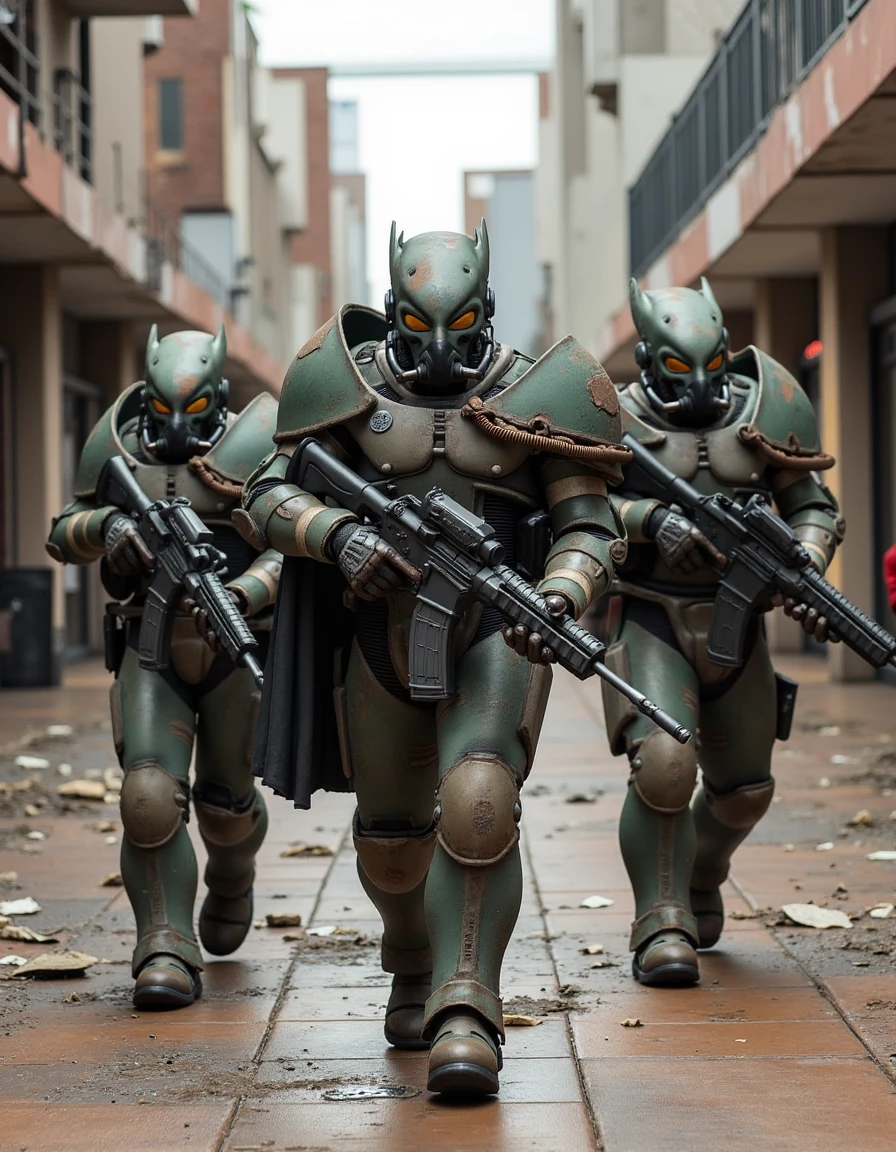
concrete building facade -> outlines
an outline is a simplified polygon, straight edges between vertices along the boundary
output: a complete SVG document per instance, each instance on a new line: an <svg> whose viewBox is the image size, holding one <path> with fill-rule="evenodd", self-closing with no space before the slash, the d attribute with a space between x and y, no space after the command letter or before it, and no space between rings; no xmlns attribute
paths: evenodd
<svg viewBox="0 0 896 1152"><path fill-rule="evenodd" d="M627 306L626 277L633 272L646 288L698 283L701 275L709 276L727 318L736 317L731 343L738 347L754 339L798 376L817 407L825 448L837 458L837 467L825 476L847 519L848 535L829 576L847 596L895 632L896 618L889 608L881 574L882 552L896 540L896 468L894 464L896 389L896 130L891 112L896 91L896 26L889 0L832 0L822 5L803 0L750 0L739 9L689 94L673 108L666 102L667 125L629 176L625 275L618 276L599 306L592 296L592 348L619 379L631 375L635 334ZM827 647L829 675L838 680L868 678L874 671L840 645ZM772 627L777 647L796 647L801 638L778 621Z"/></svg>

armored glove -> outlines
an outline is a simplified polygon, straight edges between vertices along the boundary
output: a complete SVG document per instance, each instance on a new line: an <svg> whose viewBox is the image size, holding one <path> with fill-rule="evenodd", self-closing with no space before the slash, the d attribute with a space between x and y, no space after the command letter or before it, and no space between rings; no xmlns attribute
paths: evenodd
<svg viewBox="0 0 896 1152"><path fill-rule="evenodd" d="M111 571L118 575L127 576L135 576L152 569L154 558L144 542L133 520L124 514L112 513L103 523L103 537L107 560Z"/></svg>
<svg viewBox="0 0 896 1152"><path fill-rule="evenodd" d="M197 632L213 652L217 654L222 650L217 635L211 626L208 613L191 598L185 595L180 602L180 609L192 616ZM228 588L226 590L242 616L246 616L248 609L248 604L244 596L236 590Z"/></svg>
<svg viewBox="0 0 896 1152"><path fill-rule="evenodd" d="M514 626L509 624L502 627L502 634L506 644L534 664L550 664L555 662L556 658L552 649L545 644L540 634L531 631L521 624ZM565 596L554 593L545 596L545 602L551 615L558 618L569 612L570 608Z"/></svg>
<svg viewBox="0 0 896 1152"><path fill-rule="evenodd" d="M362 599L370 601L386 596L398 589L404 577L413 580L419 580L421 574L411 565L373 529L365 526L349 524L337 529L332 547L332 553L351 590Z"/></svg>
<svg viewBox="0 0 896 1152"><path fill-rule="evenodd" d="M654 539L661 557L669 568L684 575L692 574L705 566L706 560L702 549L711 550L709 543L699 529L674 506L656 508L648 517L645 534Z"/></svg>

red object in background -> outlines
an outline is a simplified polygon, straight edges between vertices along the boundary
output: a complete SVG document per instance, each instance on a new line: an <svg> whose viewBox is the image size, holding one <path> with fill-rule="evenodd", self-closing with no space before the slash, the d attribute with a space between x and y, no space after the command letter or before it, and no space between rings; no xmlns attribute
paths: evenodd
<svg viewBox="0 0 896 1152"><path fill-rule="evenodd" d="M819 357L824 349L821 341L817 339L809 343L804 350L804 361L810 361Z"/></svg>
<svg viewBox="0 0 896 1152"><path fill-rule="evenodd" d="M884 576L887 588L889 602L892 610L896 611L896 543L886 551L883 560Z"/></svg>

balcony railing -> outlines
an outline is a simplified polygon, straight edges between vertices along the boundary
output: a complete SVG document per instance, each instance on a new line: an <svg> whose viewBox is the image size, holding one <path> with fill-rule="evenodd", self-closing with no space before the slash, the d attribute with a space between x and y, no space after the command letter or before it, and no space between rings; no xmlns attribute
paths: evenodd
<svg viewBox="0 0 896 1152"><path fill-rule="evenodd" d="M79 78L70 69L58 69L54 75L53 102L53 140L55 149L69 166L75 169L85 182L92 183L92 140L91 129L92 107L90 94L81 84Z"/></svg>
<svg viewBox="0 0 896 1152"><path fill-rule="evenodd" d="M26 121L41 129L42 123L40 96L40 61L20 35L20 17L11 24L0 24L0 90L6 92L21 108Z"/></svg>
<svg viewBox="0 0 896 1152"><path fill-rule="evenodd" d="M144 219L132 222L144 233L147 244L147 284L155 292L161 292L163 267L167 263L179 269L228 310L232 310L232 285L214 269L198 251L181 238L179 223L168 211L144 198Z"/></svg>
<svg viewBox="0 0 896 1152"><path fill-rule="evenodd" d="M641 277L679 234L762 135L771 116L840 35L867 0L749 0L698 83L629 192L630 264L632 274Z"/></svg>

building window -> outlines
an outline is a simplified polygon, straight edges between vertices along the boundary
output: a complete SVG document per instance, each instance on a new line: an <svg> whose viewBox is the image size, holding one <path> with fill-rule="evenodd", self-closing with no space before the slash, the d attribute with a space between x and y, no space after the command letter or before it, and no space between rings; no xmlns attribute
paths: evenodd
<svg viewBox="0 0 896 1152"><path fill-rule="evenodd" d="M184 145L183 114L183 80L178 78L160 80L158 89L159 103L159 148L164 151L182 152Z"/></svg>

